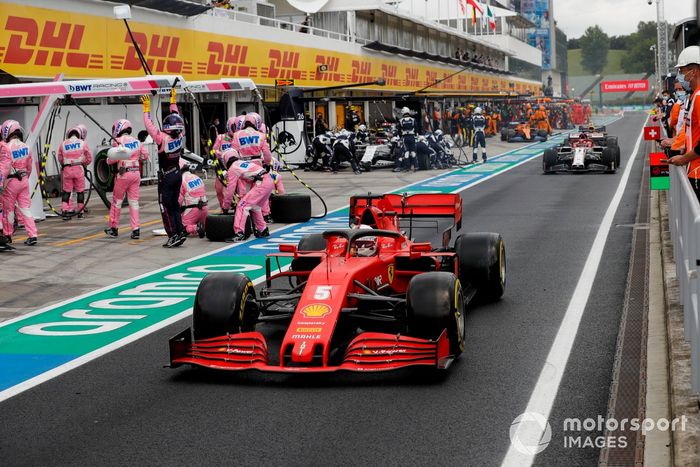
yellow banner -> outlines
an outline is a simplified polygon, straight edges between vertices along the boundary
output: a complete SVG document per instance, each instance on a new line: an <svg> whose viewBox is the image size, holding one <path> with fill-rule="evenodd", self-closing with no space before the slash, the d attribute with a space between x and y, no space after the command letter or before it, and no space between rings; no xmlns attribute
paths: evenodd
<svg viewBox="0 0 700 467"><path fill-rule="evenodd" d="M274 86L276 79L293 79L297 87L328 86L371 81L383 76L387 83L383 90L415 91L453 73L454 69L418 65L384 58L340 53L321 49L305 48L259 40L135 22L130 22L132 31L154 74L180 74L188 80L217 79L221 77L247 77L264 86ZM144 73L123 22L109 18L0 2L0 69L20 77L50 78L61 72L68 78L97 78L137 76ZM456 92L512 90L523 93L529 91L539 95L540 85L514 79L510 80L483 74L464 72L430 89ZM319 65L326 65L327 71L319 72ZM512 81L514 88L508 88Z"/></svg>

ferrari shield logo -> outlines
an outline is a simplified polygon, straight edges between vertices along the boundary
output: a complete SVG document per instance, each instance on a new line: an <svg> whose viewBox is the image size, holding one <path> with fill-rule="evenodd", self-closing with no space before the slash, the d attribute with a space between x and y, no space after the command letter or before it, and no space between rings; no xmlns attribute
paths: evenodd
<svg viewBox="0 0 700 467"><path fill-rule="evenodd" d="M301 311L302 315L303 315L309 318L321 318L331 313L331 309L328 305L324 304L320 304L311 304L304 307Z"/></svg>
<svg viewBox="0 0 700 467"><path fill-rule="evenodd" d="M392 264L388 266L388 280L390 284L393 283L394 275L394 265Z"/></svg>

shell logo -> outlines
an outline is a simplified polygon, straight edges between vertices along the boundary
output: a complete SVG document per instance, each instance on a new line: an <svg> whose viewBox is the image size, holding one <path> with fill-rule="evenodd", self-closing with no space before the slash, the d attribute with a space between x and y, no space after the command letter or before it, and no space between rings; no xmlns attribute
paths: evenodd
<svg viewBox="0 0 700 467"><path fill-rule="evenodd" d="M329 305L316 303L317 304L311 304L306 306L301 310L301 314L307 317L312 318L321 318L331 313L331 309Z"/></svg>

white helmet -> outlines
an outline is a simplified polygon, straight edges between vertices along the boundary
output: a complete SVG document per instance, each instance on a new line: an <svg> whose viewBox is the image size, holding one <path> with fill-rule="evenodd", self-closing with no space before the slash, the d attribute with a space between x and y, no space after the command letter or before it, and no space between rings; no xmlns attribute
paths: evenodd
<svg viewBox="0 0 700 467"><path fill-rule="evenodd" d="M689 46L682 50L678 57L678 62L675 67L678 68L686 66L690 64L700 64L700 46Z"/></svg>
<svg viewBox="0 0 700 467"><path fill-rule="evenodd" d="M357 250L356 256L360 257L371 257L376 253L377 249L377 236L368 236L366 237L362 237L355 241L355 246ZM371 226L363 224L358 227L359 230L372 230Z"/></svg>
<svg viewBox="0 0 700 467"><path fill-rule="evenodd" d="M478 115L482 114L483 111L481 107L477 107L474 109L474 113Z"/></svg>
<svg viewBox="0 0 700 467"><path fill-rule="evenodd" d="M435 130L434 134L437 136L441 136L443 134L442 130L438 129L436 130Z"/></svg>
<svg viewBox="0 0 700 467"><path fill-rule="evenodd" d="M403 116L404 115L410 115L410 109L407 107L403 107L401 112Z"/></svg>
<svg viewBox="0 0 700 467"><path fill-rule="evenodd" d="M367 130L367 129L366 125L362 124L360 126L359 124L358 130L361 132L366 132Z"/></svg>

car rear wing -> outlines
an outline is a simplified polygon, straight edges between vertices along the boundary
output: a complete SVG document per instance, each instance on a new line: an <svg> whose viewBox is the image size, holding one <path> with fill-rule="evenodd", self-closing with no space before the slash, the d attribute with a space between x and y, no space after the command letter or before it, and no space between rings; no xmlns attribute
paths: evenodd
<svg viewBox="0 0 700 467"><path fill-rule="evenodd" d="M387 216L393 215L400 219L433 218L452 218L454 223L443 232L443 246L447 246L451 238L452 228L461 229L462 223L462 197L458 194L419 193L415 194L392 194L374 195L370 194L352 196L350 200L349 217L350 224L362 223L368 207L375 207L379 209Z"/></svg>

